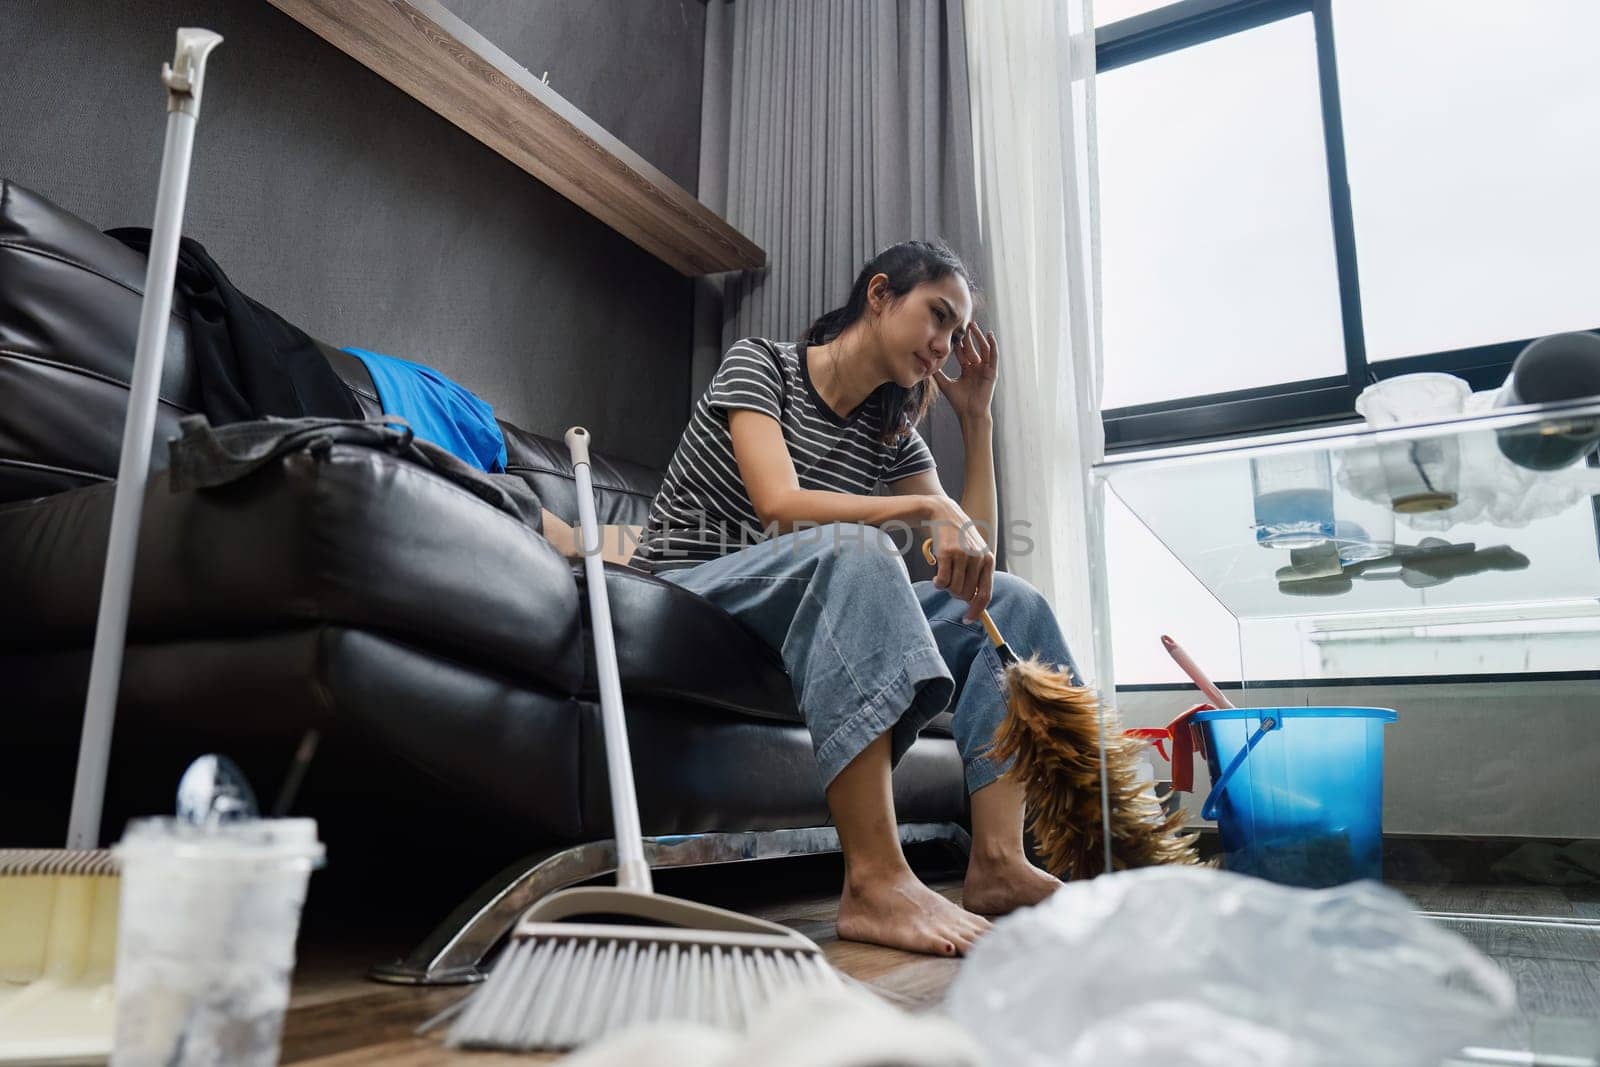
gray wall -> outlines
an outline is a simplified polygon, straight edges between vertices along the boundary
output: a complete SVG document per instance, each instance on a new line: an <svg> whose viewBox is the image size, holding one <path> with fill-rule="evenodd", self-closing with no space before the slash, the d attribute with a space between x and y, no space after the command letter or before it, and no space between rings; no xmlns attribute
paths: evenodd
<svg viewBox="0 0 1600 1067"><path fill-rule="evenodd" d="M691 283L261 0L0 0L0 172L100 226L150 225L165 121L159 67L171 57L175 27L200 24L226 36L211 62L196 146L186 225L243 289L325 341L371 348L430 364L486 397L508 421L548 434L583 421L606 452L664 467L682 429L689 398ZM704 8L682 0L446 0L454 11L585 112L691 192L696 188Z"/></svg>
<svg viewBox="0 0 1600 1067"><path fill-rule="evenodd" d="M1388 833L1600 839L1600 688L1594 681L1538 680L1416 685L1251 688L1238 704L1256 707L1329 704L1394 708L1401 716L1385 733L1384 829ZM1193 691L1120 692L1119 709L1126 726L1162 726L1200 698ZM1190 798L1189 811L1197 814L1210 779L1202 760L1195 760L1196 797Z"/></svg>

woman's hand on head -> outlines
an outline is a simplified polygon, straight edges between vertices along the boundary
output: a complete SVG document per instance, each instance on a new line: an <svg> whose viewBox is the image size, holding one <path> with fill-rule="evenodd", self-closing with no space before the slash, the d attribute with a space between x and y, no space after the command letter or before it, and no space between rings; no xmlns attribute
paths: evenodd
<svg viewBox="0 0 1600 1067"><path fill-rule="evenodd" d="M964 621L973 621L985 610L992 596L995 558L977 525L952 498L941 495L930 497L930 516L928 523L932 537L937 572L933 580L935 587L947 590L956 598L968 603Z"/></svg>
<svg viewBox="0 0 1600 1067"><path fill-rule="evenodd" d="M988 416L998 373L997 360L997 347L993 331L986 334L974 323L953 352L961 368L961 376L957 379L949 378L940 368L934 371L934 380L957 416L963 419Z"/></svg>

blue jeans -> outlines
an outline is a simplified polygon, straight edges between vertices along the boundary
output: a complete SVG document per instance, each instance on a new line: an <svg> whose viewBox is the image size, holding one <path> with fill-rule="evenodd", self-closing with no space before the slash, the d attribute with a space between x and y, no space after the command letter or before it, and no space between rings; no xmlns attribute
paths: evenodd
<svg viewBox="0 0 1600 1067"><path fill-rule="evenodd" d="M897 764L925 725L954 701L952 731L964 764L968 793L991 783L1006 770L984 754L1005 714L1002 664L980 621L962 622L967 604L927 580L913 583L893 539L875 526L838 522L782 535L695 566L662 571L658 576L701 595L735 616L781 653L795 690L796 704L810 732L824 788L878 736L891 732L891 764ZM1059 626L1045 598L1022 578L996 571L989 613L1012 649L1023 658L1033 653L1078 675Z"/></svg>

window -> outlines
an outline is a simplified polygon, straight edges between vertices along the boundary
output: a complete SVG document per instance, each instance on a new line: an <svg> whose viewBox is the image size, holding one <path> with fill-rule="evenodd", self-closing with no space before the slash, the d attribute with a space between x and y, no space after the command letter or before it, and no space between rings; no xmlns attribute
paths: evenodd
<svg viewBox="0 0 1600 1067"><path fill-rule="evenodd" d="M1600 66L1594 59L1594 42L1600 41L1600 5L1590 0L1549 0L1519 5L1433 0L1379 3L1344 0L1332 8L1368 360L1379 361L1600 325L1600 158L1593 133L1600 110Z"/></svg>
<svg viewBox="0 0 1600 1067"><path fill-rule="evenodd" d="M1449 370L1480 389L1499 384L1527 339L1600 324L1600 142L1588 134L1600 109L1600 69L1589 54L1600 35L1600 4L1587 0L1510 4L1485 0L1189 0L1165 5L1123 0L1097 4L1097 134L1099 139L1106 439L1110 450L1354 418L1354 398L1371 380L1419 370Z"/></svg>
<svg viewBox="0 0 1600 1067"><path fill-rule="evenodd" d="M1114 491L1106 492L1106 554L1112 634L1113 674L1120 686L1185 683L1188 679L1159 642L1163 633L1174 637L1216 681L1238 681L1241 676L1240 638L1237 621L1124 504Z"/></svg>
<svg viewBox="0 0 1600 1067"><path fill-rule="evenodd" d="M1114 408L1275 384L1289 377L1312 378L1343 374L1345 360L1315 73L1315 44L1311 16L1303 15L1111 71L1096 82L1105 371L1104 407Z"/></svg>

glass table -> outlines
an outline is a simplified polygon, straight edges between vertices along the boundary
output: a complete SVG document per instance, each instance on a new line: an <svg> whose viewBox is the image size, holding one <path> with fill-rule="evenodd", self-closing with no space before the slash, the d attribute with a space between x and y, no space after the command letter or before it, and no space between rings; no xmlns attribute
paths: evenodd
<svg viewBox="0 0 1600 1067"><path fill-rule="evenodd" d="M1464 934L1513 975L1519 990L1520 1014L1492 1043L1463 1052L1466 1062L1600 1064L1600 646L1600 470L1592 457L1600 423L1598 402L1491 409L1477 396L1467 414L1449 421L1378 429L1346 425L1261 439L1175 447L1109 457L1092 473L1226 613L1237 633L1237 662L1205 663L1241 708L1289 710L1212 724L1214 766L1198 762L1186 804L1197 826L1209 777L1256 739L1229 786L1233 820L1258 835L1221 828L1219 848L1230 866L1301 884L1325 884L1378 873L1441 923ZM1371 808L1382 808L1383 834L1368 845L1347 822L1285 861L1262 843L1275 819L1290 827L1306 798L1293 795L1335 754L1338 772L1314 789L1360 791L1363 767L1373 774ZM1329 731L1318 737L1295 726L1326 707L1395 709L1398 722L1317 720ZM1167 691L1162 713L1130 714L1130 702L1153 694L1119 693L1118 704L1127 725L1153 725L1201 696ZM1098 678L1111 678L1110 625L1096 625ZM1272 747L1296 744L1272 767Z"/></svg>

